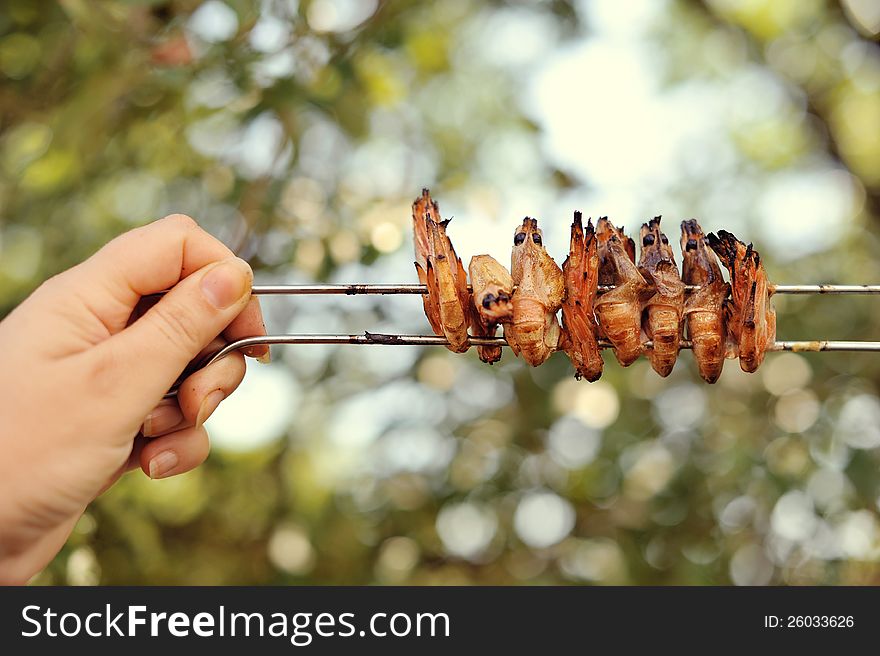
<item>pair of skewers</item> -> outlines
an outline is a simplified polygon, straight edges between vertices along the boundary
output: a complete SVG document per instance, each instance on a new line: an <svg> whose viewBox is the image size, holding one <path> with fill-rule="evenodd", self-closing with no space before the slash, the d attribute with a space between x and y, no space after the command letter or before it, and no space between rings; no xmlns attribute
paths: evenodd
<svg viewBox="0 0 880 656"><path fill-rule="evenodd" d="M236 351L259 345L341 345L345 344L383 346L448 346L448 341L443 337L431 335L373 333L366 331L360 334L274 334L243 338L230 343L198 364L197 368L206 367ZM418 284L320 284L254 285L251 293L256 296L302 296L427 295L427 286ZM797 340L793 341L776 341L769 352L880 352L880 341ZM793 284L774 286L774 295L880 295L880 285ZM469 346L509 346L503 337L470 337ZM610 348L612 344L600 339L599 346L603 349ZM170 398L177 394L176 384L165 396ZM681 349L691 349L691 344L684 339L681 343ZM610 290L606 287L600 287L600 293ZM652 344L646 341L645 348L651 348Z"/></svg>

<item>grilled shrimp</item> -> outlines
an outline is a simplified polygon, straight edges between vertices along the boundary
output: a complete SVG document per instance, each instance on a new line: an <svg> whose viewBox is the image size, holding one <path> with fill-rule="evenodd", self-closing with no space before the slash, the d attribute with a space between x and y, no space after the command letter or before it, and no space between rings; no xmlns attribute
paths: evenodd
<svg viewBox="0 0 880 656"><path fill-rule="evenodd" d="M424 311L435 334L446 337L449 342L448 348L455 352L465 352L469 347L467 330L471 322L471 301L464 269L446 232L449 221L441 221L438 203L432 200L427 189L423 189L422 194L413 204L414 243L416 259L415 266L420 283L427 285L428 292L423 298Z"/></svg>
<svg viewBox="0 0 880 656"><path fill-rule="evenodd" d="M653 348L647 352L653 369L662 377L668 376L674 367L679 352L681 331L681 322L684 304L684 286L674 260L674 255L668 239L660 229L660 218L659 216L642 225L640 232L641 250L639 269L646 281L652 284L654 294L643 304L643 327L648 338L653 341Z"/></svg>
<svg viewBox="0 0 880 656"><path fill-rule="evenodd" d="M756 371L763 361L767 349L776 339L776 315L770 301L774 286L768 281L760 256L751 244L747 246L728 231L719 230L718 235L711 233L707 237L711 248L715 251L729 272L732 297L725 302L725 321L729 335L737 350L742 370L750 373Z"/></svg>
<svg viewBox="0 0 880 656"><path fill-rule="evenodd" d="M729 285L724 281L715 253L708 248L703 231L695 219L681 222L681 247L683 255L682 277L685 284L700 287L687 297L684 308L686 330L701 377L708 383L715 383L721 375L725 356L725 343L726 337L723 313L724 303L730 291Z"/></svg>
<svg viewBox="0 0 880 656"><path fill-rule="evenodd" d="M649 288L634 262L634 245L621 229L615 228L605 216L598 220L596 232L599 263L599 284L617 287L599 296L595 304L595 311L602 334L611 342L616 359L624 367L633 363L642 352L641 337L641 303Z"/></svg>
<svg viewBox="0 0 880 656"><path fill-rule="evenodd" d="M575 212L571 229L570 252L562 267L565 285L565 297L562 307L563 341L562 346L574 365L577 379L583 377L592 382L600 378L604 364L598 346L596 334L598 326L594 310L597 293L599 262L595 233L591 220L584 231L581 212Z"/></svg>
<svg viewBox="0 0 880 656"><path fill-rule="evenodd" d="M472 258L468 266L472 289L472 306L471 310L473 334L477 336L495 337L498 323L509 323L513 316L513 305L511 299L513 292L513 283L511 275L503 265L489 255L478 255ZM489 364L499 361L502 355L501 346L478 346L478 352L481 360Z"/></svg>
<svg viewBox="0 0 880 656"><path fill-rule="evenodd" d="M530 366L538 366L548 359L552 352L558 349L561 336L561 331L556 315L562 303L565 288L562 270L544 249L543 235L535 219L526 217L515 233L511 262L512 279L516 287L512 296L513 312L512 322L505 324L505 337L516 355L521 355Z"/></svg>

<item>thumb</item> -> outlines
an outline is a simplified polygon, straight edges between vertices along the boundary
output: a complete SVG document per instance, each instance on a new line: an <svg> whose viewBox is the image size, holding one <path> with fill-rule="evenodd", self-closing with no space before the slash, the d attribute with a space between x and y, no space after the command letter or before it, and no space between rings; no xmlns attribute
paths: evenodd
<svg viewBox="0 0 880 656"><path fill-rule="evenodd" d="M162 299L131 325L101 344L99 348L112 349L112 360L127 371L137 372L137 378L148 388L142 391L151 396L161 396L205 346L226 328L245 307L250 297L253 275L251 268L245 261L234 256L206 266L180 281Z"/></svg>

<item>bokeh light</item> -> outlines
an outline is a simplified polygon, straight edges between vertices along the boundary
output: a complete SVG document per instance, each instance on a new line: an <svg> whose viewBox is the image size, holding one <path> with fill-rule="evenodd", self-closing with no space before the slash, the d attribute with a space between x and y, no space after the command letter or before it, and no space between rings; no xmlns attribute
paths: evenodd
<svg viewBox="0 0 880 656"><path fill-rule="evenodd" d="M513 227L526 215L539 217L548 250L561 264L567 250L572 210L611 218L630 232L658 213L673 243L681 219L698 217L706 231L725 228L756 245L774 282L878 283L880 219L880 17L876 2L581 0L417 3L403 0L215 0L47 4L44 12L27 0L10 0L0 12L0 317L8 313L44 279L80 261L121 231L171 212L188 213L253 265L258 283L415 283L408 205L424 185L432 188L463 264L482 252L508 263ZM534 371L508 353L495 367L436 347L275 346L271 365L251 364L243 384L206 422L214 450L204 468L160 482L130 473L91 506L62 552L35 583L588 584L876 584L880 581L880 360L869 354L773 353L752 376L728 360L718 385L703 384L688 352L662 380L644 359L623 370L608 353L602 381L578 381L561 353ZM430 332L417 296L265 298L262 309L272 333ZM877 339L880 314L869 297L776 297L781 339Z"/></svg>

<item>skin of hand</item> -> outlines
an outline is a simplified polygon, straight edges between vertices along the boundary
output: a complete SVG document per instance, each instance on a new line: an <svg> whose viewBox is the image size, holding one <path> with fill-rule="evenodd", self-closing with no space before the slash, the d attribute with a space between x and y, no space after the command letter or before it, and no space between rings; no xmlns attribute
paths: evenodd
<svg viewBox="0 0 880 656"><path fill-rule="evenodd" d="M181 384L176 400L163 400L164 394L198 355L241 337L266 334L258 299L250 297L253 275L249 265L184 215L173 215L119 236L86 261L48 280L0 323L0 554L0 583L22 584L54 558L87 505L128 470L138 468L154 479L185 473L202 463L208 455L209 441L203 423L222 400L236 389L245 372L244 356L236 353L190 375ZM246 354L268 360L268 346L252 347ZM170 289L163 297L147 296Z"/></svg>

